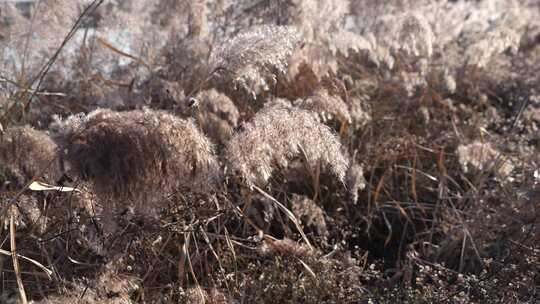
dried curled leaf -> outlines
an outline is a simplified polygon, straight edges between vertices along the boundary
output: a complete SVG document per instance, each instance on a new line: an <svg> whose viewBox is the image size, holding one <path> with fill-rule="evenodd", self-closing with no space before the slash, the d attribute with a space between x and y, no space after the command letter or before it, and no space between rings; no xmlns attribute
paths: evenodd
<svg viewBox="0 0 540 304"><path fill-rule="evenodd" d="M80 190L71 187L59 186L50 185L39 181L35 181L30 184L28 188L33 191L49 191L70 192L75 192L73 191L79 192Z"/></svg>

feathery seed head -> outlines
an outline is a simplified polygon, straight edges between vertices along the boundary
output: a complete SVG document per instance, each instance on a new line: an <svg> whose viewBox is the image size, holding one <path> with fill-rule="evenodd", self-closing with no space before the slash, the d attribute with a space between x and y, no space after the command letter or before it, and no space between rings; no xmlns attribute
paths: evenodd
<svg viewBox="0 0 540 304"><path fill-rule="evenodd" d="M126 112L115 112L108 110L97 110L85 116L77 115L69 118L60 125L59 140L68 143L64 158L77 175L92 182L99 195L117 198L150 198L157 192L167 194L180 188L196 189L201 186L206 185L219 175L213 145L197 128L192 120L184 120L162 111L145 109Z"/></svg>
<svg viewBox="0 0 540 304"><path fill-rule="evenodd" d="M323 122L333 119L337 119L344 122L351 123L352 121L347 104L338 96L330 95L326 89L322 89L317 91L310 97L297 103L297 106L304 109L310 110L319 114Z"/></svg>
<svg viewBox="0 0 540 304"><path fill-rule="evenodd" d="M313 112L289 106L284 103L274 103L262 109L254 116L253 120L245 125L243 130L233 136L228 146L227 157L230 167L240 173L248 185L263 185L268 182L274 170L278 168L287 168L293 159L305 155L309 167L314 173L318 165L335 175L342 182L347 168L347 161L341 152L341 145L337 136L326 126L319 121Z"/></svg>
<svg viewBox="0 0 540 304"><path fill-rule="evenodd" d="M509 28L500 26L486 35L485 39L482 39L468 48L466 53L467 59L469 64L478 66L479 67L485 67L495 55L501 54L509 48L513 53L517 53L521 37L519 33Z"/></svg>
<svg viewBox="0 0 540 304"><path fill-rule="evenodd" d="M222 143L228 140L232 136L234 128L237 126L240 118L240 114L237 108L230 98L214 89L200 92L195 99L199 105L199 110L197 114L198 123L207 135L214 140Z"/></svg>
<svg viewBox="0 0 540 304"><path fill-rule="evenodd" d="M413 14L408 14L401 20L399 29L397 33L399 40L402 44L399 48L408 55L430 57L433 53L433 45L436 39L431 26L426 19L421 16Z"/></svg>
<svg viewBox="0 0 540 304"><path fill-rule="evenodd" d="M224 70L223 76L230 80L237 87L243 88L255 95L262 90L268 90L269 84L276 83L276 75L285 73L288 61L293 51L300 43L301 37L296 28L289 26L270 26L266 25L253 28L245 32L239 34L223 44L211 55L211 65L218 71Z"/></svg>
<svg viewBox="0 0 540 304"><path fill-rule="evenodd" d="M47 133L40 131L28 126L23 127L15 127L7 128L3 134L0 134L0 177L5 174L8 181L15 182L19 187L28 182L34 176L42 173L42 175L36 177L49 182L54 182L61 176L60 169L55 159L57 154L57 146Z"/></svg>
<svg viewBox="0 0 540 304"><path fill-rule="evenodd" d="M366 181L363 175L363 167L358 164L352 160L346 175L346 183L351 200L353 204L357 204L359 196L358 192L366 187Z"/></svg>

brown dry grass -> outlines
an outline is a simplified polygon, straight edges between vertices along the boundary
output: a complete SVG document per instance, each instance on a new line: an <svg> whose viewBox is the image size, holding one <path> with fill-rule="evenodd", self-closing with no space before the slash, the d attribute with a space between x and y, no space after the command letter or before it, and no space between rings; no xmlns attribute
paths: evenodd
<svg viewBox="0 0 540 304"><path fill-rule="evenodd" d="M539 144L540 119L536 69L540 67L538 1L402 1L383 3L375 1L265 1L251 5L225 1L135 1L119 5L94 1L87 11L79 1L64 7L53 0L44 0L46 5L37 10L33 4L0 4L0 55L8 60L0 65L0 197L1 204L0 303L16 303L23 295L36 303L504 303L533 303L540 299ZM76 191L32 191L26 188L34 179L56 186L74 187ZM56 22L41 11L49 7L69 18ZM83 29L67 35L69 21ZM37 43L45 34L51 36L47 43Z"/></svg>

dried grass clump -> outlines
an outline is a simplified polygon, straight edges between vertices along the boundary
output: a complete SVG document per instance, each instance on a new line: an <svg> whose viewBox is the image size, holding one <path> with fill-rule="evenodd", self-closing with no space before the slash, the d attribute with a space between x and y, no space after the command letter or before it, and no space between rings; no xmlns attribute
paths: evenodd
<svg viewBox="0 0 540 304"><path fill-rule="evenodd" d="M277 75L285 73L288 63L289 58L300 43L301 37L295 27L288 26L266 26L254 27L247 31L241 33L220 45L211 56L210 61L215 70L232 82L235 88L242 88L246 90L254 97L262 91L270 90L270 86L277 84Z"/></svg>
<svg viewBox="0 0 540 304"><path fill-rule="evenodd" d="M351 116L352 122L352 127L357 130L362 128L372 121L372 118L370 113L370 109L367 102L370 98L366 96L359 96L357 97L352 97L348 99L349 111Z"/></svg>
<svg viewBox="0 0 540 304"><path fill-rule="evenodd" d="M110 294L115 295L118 299L129 303L131 299L130 297L133 292L140 288L140 282L134 277L120 272L126 271L123 268L123 262L120 258L119 260L115 260L105 265L98 275L97 279L94 283L94 288L100 295L104 296Z"/></svg>
<svg viewBox="0 0 540 304"><path fill-rule="evenodd" d="M317 236L324 237L328 236L328 229L326 223L324 210L319 206L311 199L307 197L294 194L291 202L292 206L292 211L295 216L299 219L304 226L309 228L315 230Z"/></svg>
<svg viewBox="0 0 540 304"><path fill-rule="evenodd" d="M433 48L436 38L428 21L423 16L414 14L406 14L397 20L399 21L396 23L397 27L393 29L392 37L396 39L387 40L391 43L393 50L404 52L407 56L420 57L418 56L429 57L433 54Z"/></svg>
<svg viewBox="0 0 540 304"><path fill-rule="evenodd" d="M0 68L5 76L12 79L16 79L20 76L28 77L25 81L31 79L53 53L69 31L83 6L79 1L71 1L67 2L55 0L44 0L37 3L33 1L1 1L0 6L1 17L0 42L0 53L4 59L0 62Z"/></svg>
<svg viewBox="0 0 540 304"><path fill-rule="evenodd" d="M465 145L460 145L457 150L459 161L462 167L462 170L466 173L472 170L476 172L490 171L498 174L504 177L508 176L514 168L514 166L506 156L492 147L491 143L475 142Z"/></svg>
<svg viewBox="0 0 540 304"><path fill-rule="evenodd" d="M168 81L158 78L151 78L142 84L140 94L145 104L152 109L169 110L174 110L184 116L188 115L186 110L187 106L182 107L186 98L183 88L178 82Z"/></svg>
<svg viewBox="0 0 540 304"><path fill-rule="evenodd" d="M46 231L49 218L44 214L40 208L39 202L35 197L27 195L21 195L16 202L17 210L16 215L17 213L17 218L15 220L17 225L19 225L23 228L26 228L33 232L42 233ZM7 227L6 222L3 227Z"/></svg>
<svg viewBox="0 0 540 304"><path fill-rule="evenodd" d="M265 239L261 245L258 249L259 252L264 255L283 255L301 257L313 257L320 254L320 253L306 245L300 244L290 239L287 238L279 240Z"/></svg>
<svg viewBox="0 0 540 304"><path fill-rule="evenodd" d="M162 73L167 79L177 81L185 91L190 92L196 90L199 85L207 79L209 71L208 62L208 58L212 49L212 45L209 39L197 37L171 42L163 49L163 69Z"/></svg>
<svg viewBox="0 0 540 304"><path fill-rule="evenodd" d="M352 126L354 129L358 129L366 125L371 119L370 115L364 108L366 102L360 97L348 97L346 102L339 96L330 94L327 89L322 88L317 90L309 97L305 99L292 102L295 106L318 113L322 121L326 123L331 122L338 122L342 125Z"/></svg>
<svg viewBox="0 0 540 304"><path fill-rule="evenodd" d="M232 299L222 292L214 288L208 291L203 289L200 287L192 287L187 290L183 293L181 293L181 298L179 303L202 304L208 303L217 304L231 304L238 302Z"/></svg>
<svg viewBox="0 0 540 304"><path fill-rule="evenodd" d="M230 139L240 120L240 114L237 108L230 98L214 89L210 89L199 93L196 98L199 104L199 110L197 114L197 121L205 133L216 142L224 143Z"/></svg>
<svg viewBox="0 0 540 304"><path fill-rule="evenodd" d="M96 278L86 282L85 281L73 283L67 290L65 287L61 293L33 303L40 304L54 304L69 303L92 304L98 303L111 304L126 304L133 303L132 295L137 291L139 282L132 277L128 275L118 273L114 268L119 266L112 266L110 262L97 274Z"/></svg>
<svg viewBox="0 0 540 304"><path fill-rule="evenodd" d="M146 109L126 112L116 112L100 109L89 114L72 116L60 124L58 138L68 146L63 157L77 175L92 182L97 193L102 196L117 198L151 199L157 193L162 197L181 188L194 190L202 186L209 186L218 175L217 162L212 144L197 128L192 120L183 120L165 112Z"/></svg>
<svg viewBox="0 0 540 304"><path fill-rule="evenodd" d="M254 256L247 267L249 275L243 276L242 284L246 286L242 295L242 301L252 303L355 303L360 299L366 297L363 280L369 278L360 267L354 266L354 260L339 252L334 253L333 258L324 257L318 251L306 249L289 239L282 240L266 240L261 248L262 256Z"/></svg>
<svg viewBox="0 0 540 304"><path fill-rule="evenodd" d="M481 68L486 66L491 61L494 56L502 53L509 49L514 53L518 52L521 36L518 32L510 28L500 26L488 33L485 37L468 48L466 52L467 59L467 63Z"/></svg>
<svg viewBox="0 0 540 304"><path fill-rule="evenodd" d="M335 119L341 122L350 124L352 120L347 104L338 96L330 95L326 89L320 89L308 98L297 103L297 106L304 109L310 110L319 114L321 118L324 122Z"/></svg>
<svg viewBox="0 0 540 304"><path fill-rule="evenodd" d="M6 129L4 133L0 133L0 182L12 182L17 186L21 186L28 182L34 177L49 182L55 182L61 175L60 169L56 160L57 154L57 146L47 133L40 131L28 126L23 127L14 127Z"/></svg>
<svg viewBox="0 0 540 304"><path fill-rule="evenodd" d="M292 0L294 1L285 1L276 6L274 13L282 19L283 24L294 25L302 32L304 45L293 54L287 76L288 79L293 79L302 74L302 68L305 64L319 79L330 74L338 72L339 62L342 56L347 57L352 54L361 52L367 54L371 61L379 63L386 63L391 66L394 59L390 55L387 50L379 46L374 39L350 31L345 25L349 11L349 1Z"/></svg>
<svg viewBox="0 0 540 304"><path fill-rule="evenodd" d="M233 5L232 9L242 17L230 27L241 28L262 24L270 25L274 24L292 26L296 26L306 40L311 41L318 39L321 35L325 36L329 33L333 33L342 25L344 17L348 12L349 1L332 1L310 0L286 0L278 2L268 1L247 4Z"/></svg>
<svg viewBox="0 0 540 304"><path fill-rule="evenodd" d="M35 197L28 195L20 195L14 205L10 207L9 211L5 214L0 216L0 226L4 229L9 229L10 217L13 215L14 223L18 229L25 228L27 229L36 228L33 230L39 232L44 231L46 220L39 208L38 201ZM0 192L0 200L2 201L9 202L10 196Z"/></svg>
<svg viewBox="0 0 540 304"><path fill-rule="evenodd" d="M317 172L317 168L326 169L343 182L347 168L347 160L341 152L341 144L335 134L326 126L318 120L313 112L292 107L282 103L274 103L273 105L265 107L256 114L251 122L245 124L243 130L234 135L227 147L226 157L232 169L237 171L248 185L265 185L277 168L287 168L294 158L305 158L310 172Z"/></svg>
<svg viewBox="0 0 540 304"><path fill-rule="evenodd" d="M354 163L349 166L346 177L346 181L347 189L349 193L352 203L355 204L358 202L359 193L358 192L366 187L367 182L363 175L364 171L362 166L356 163Z"/></svg>
<svg viewBox="0 0 540 304"><path fill-rule="evenodd" d="M330 40L326 41L325 43L331 52L331 58L341 54L347 58L352 55L357 53L363 55L362 60L363 61L374 64L378 67L392 69L395 63L395 59L392 55L391 49L387 46L378 42L376 37L372 34L370 34L363 36L350 31L341 30L336 34L331 36ZM338 62L330 64L336 67L333 68L334 72L338 66Z"/></svg>

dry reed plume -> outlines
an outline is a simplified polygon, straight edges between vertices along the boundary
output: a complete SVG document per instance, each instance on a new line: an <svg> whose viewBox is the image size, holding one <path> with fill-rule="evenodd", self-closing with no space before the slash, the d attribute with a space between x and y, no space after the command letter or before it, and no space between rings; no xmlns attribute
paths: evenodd
<svg viewBox="0 0 540 304"><path fill-rule="evenodd" d="M224 143L230 139L240 120L240 114L236 106L230 98L212 88L211 90L203 91L198 94L196 98L197 102L199 103L197 116L197 120L205 134L206 134L216 142Z"/></svg>
<svg viewBox="0 0 540 304"><path fill-rule="evenodd" d="M4 133L0 133L0 179L3 183L8 182L12 182L15 186L19 187L30 181L34 177L38 179L42 179L47 182L55 182L61 175L57 159L57 146L47 133L27 126L25 127L18 127L8 128Z"/></svg>
<svg viewBox="0 0 540 304"><path fill-rule="evenodd" d="M293 52L300 42L301 38L296 28L288 26L266 26L256 27L241 33L220 45L215 51L210 59L211 65L227 79L230 79L235 88L244 89L254 96L262 91L269 90L271 86L276 84L277 75L285 73L288 61Z"/></svg>
<svg viewBox="0 0 540 304"><path fill-rule="evenodd" d="M183 120L165 112L146 109L126 112L115 112L103 109L92 112L85 116L76 115L61 122L58 137L67 147L63 157L73 172L84 179L92 182L97 192L105 197L111 196L115 198L144 198L151 199L156 193L169 194L182 188L195 189L199 187L211 185L219 175L213 144L197 129L192 120Z"/></svg>
<svg viewBox="0 0 540 304"><path fill-rule="evenodd" d="M234 135L227 147L227 160L232 169L240 173L248 185L262 185L266 184L275 170L287 168L294 158L300 159L304 158L311 172L317 172L318 166L331 172L338 180L343 181L347 167L347 160L340 151L341 145L336 135L318 120L313 112L296 108L285 104L276 103L262 109L253 117L252 121L245 124L242 131Z"/></svg>

